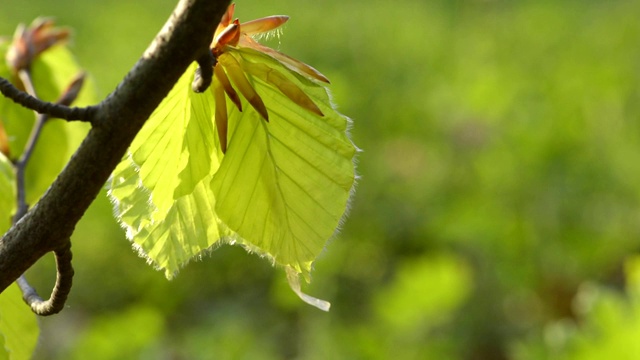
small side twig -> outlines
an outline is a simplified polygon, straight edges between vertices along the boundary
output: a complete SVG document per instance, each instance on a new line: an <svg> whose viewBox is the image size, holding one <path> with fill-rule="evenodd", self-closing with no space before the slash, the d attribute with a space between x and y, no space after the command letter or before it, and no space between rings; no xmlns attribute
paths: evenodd
<svg viewBox="0 0 640 360"><path fill-rule="evenodd" d="M26 166L32 155L36 144L42 131L42 129L49 117L47 114L37 114L35 123L22 155L20 157L14 164L16 174L17 204L17 208L13 222L15 223L25 215L28 210L28 205L26 202L26 195L25 176Z"/></svg>
<svg viewBox="0 0 640 360"><path fill-rule="evenodd" d="M45 102L18 89L5 78L0 77L0 91L5 97L9 98L18 104L42 114L47 114L53 117L71 121L83 121L92 123L96 110L96 106L91 106L82 108L74 107L69 107L65 105L55 103Z"/></svg>
<svg viewBox="0 0 640 360"><path fill-rule="evenodd" d="M28 206L26 202L25 185L25 180L24 176L27 164L32 155L45 123L50 119L49 114L36 112L36 121L27 142L23 153L14 165L16 171L17 193L17 210L14 216L14 223L21 219L28 210ZM68 106L76 99L83 84L85 75L84 73L80 73L76 78L74 78L54 105ZM29 70L21 70L18 74L28 93L26 94L39 101L32 82Z"/></svg>
<svg viewBox="0 0 640 360"><path fill-rule="evenodd" d="M34 313L43 316L54 315L62 310L72 286L74 272L71 262L72 258L70 238L67 240L62 247L54 251L57 273L56 283L48 300L43 300L28 282L23 273L16 281L23 294L23 299L30 307ZM45 123L50 118L49 114L36 113L36 120L22 155L14 164L16 175L17 199L17 210L13 220L14 225L28 212L28 205L26 201L25 176L26 167L32 155ZM74 79L54 105L67 106L75 100L83 84L84 74L81 74ZM29 70L19 70L19 76L30 96L37 101L37 97Z"/></svg>

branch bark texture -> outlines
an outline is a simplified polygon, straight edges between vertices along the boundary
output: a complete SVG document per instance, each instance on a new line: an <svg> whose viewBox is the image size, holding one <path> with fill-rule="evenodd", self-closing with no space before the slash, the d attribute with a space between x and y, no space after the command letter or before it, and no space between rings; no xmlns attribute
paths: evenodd
<svg viewBox="0 0 640 360"><path fill-rule="evenodd" d="M203 57L208 52L214 31L228 5L229 0L181 0L168 21L141 58L112 94L99 104L92 108L91 121L93 127L65 168L37 204L0 239L0 293L46 253L61 248L70 237L78 221L95 198L145 122L191 63Z"/></svg>

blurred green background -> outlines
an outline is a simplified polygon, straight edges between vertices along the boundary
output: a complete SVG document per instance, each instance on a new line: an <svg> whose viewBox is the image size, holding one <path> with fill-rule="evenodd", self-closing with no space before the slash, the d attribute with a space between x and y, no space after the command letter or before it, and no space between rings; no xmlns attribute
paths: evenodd
<svg viewBox="0 0 640 360"><path fill-rule="evenodd" d="M304 304L289 290L283 272L238 247L224 246L188 266L170 283L134 253L111 215L111 207L104 195L96 201L78 227L73 242L76 276L68 307L60 315L40 320L43 329L36 359L640 359L640 124L640 1L610 1L404 0L393 2L378 0L279 0L275 1L237 0L237 15L243 20L275 14L291 15L283 36L269 43L323 71L332 81L333 96L341 111L354 119L353 140L364 150L358 159L361 178L348 221L316 263L313 282L305 291L332 302L332 311L326 314ZM93 75L101 98L107 95L135 62L172 11L174 1L115 1L33 0L0 4L0 33L10 35L17 24L45 14L74 29L73 48L81 65ZM43 294L54 284L53 259L45 258L28 275Z"/></svg>

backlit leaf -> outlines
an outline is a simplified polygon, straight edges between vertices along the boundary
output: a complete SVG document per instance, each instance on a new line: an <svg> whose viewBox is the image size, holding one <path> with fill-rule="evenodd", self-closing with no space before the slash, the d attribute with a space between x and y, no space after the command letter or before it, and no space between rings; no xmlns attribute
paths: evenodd
<svg viewBox="0 0 640 360"><path fill-rule="evenodd" d="M219 165L218 154L214 131L211 93L198 94L193 92L190 86L196 65L187 71L164 101L151 116L131 146L128 155L113 172L109 194L114 204L116 214L135 248L152 263L171 277L189 260L214 244L223 237L232 235L219 221L214 212L215 201L212 191L207 187Z"/></svg>
<svg viewBox="0 0 640 360"><path fill-rule="evenodd" d="M199 94L190 90L196 65L192 65L147 122L133 143L128 154L114 172L109 193L118 217L134 245L146 258L170 277L189 260L218 243L237 243L285 268L292 289L305 301L326 310L329 304L301 293L298 279L300 274L308 281L312 264L337 229L346 210L355 180L354 157L357 149L348 137L349 120L333 108L326 88L314 77L295 71L272 56L252 49L229 47L218 59L212 90Z"/></svg>
<svg viewBox="0 0 640 360"><path fill-rule="evenodd" d="M293 72L270 57L250 49L239 49L234 53L243 61L264 64L276 70L308 95L323 113L323 118L298 105L270 84L257 77L251 77L252 84L268 108L270 123L263 122L256 112L248 109L241 113L234 108L229 108L229 146L219 170L214 177L212 184L217 201L216 210L223 221L250 246L267 255L279 264L289 266L307 277L313 261L320 253L328 239L334 234L346 209L355 177L353 161L356 149L347 136L348 119L334 110L330 103L329 95L324 87Z"/></svg>

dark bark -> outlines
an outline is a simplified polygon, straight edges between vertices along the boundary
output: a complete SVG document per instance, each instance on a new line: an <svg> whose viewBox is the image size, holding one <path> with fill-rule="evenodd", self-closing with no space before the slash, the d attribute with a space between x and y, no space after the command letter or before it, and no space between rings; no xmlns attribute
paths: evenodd
<svg viewBox="0 0 640 360"><path fill-rule="evenodd" d="M99 192L145 122L191 63L201 58L210 45L214 31L230 0L181 0L168 21L138 62L113 93L91 110L91 122L93 127L65 168L37 204L0 239L0 292L7 287L46 253L61 248L70 237L77 223Z"/></svg>

